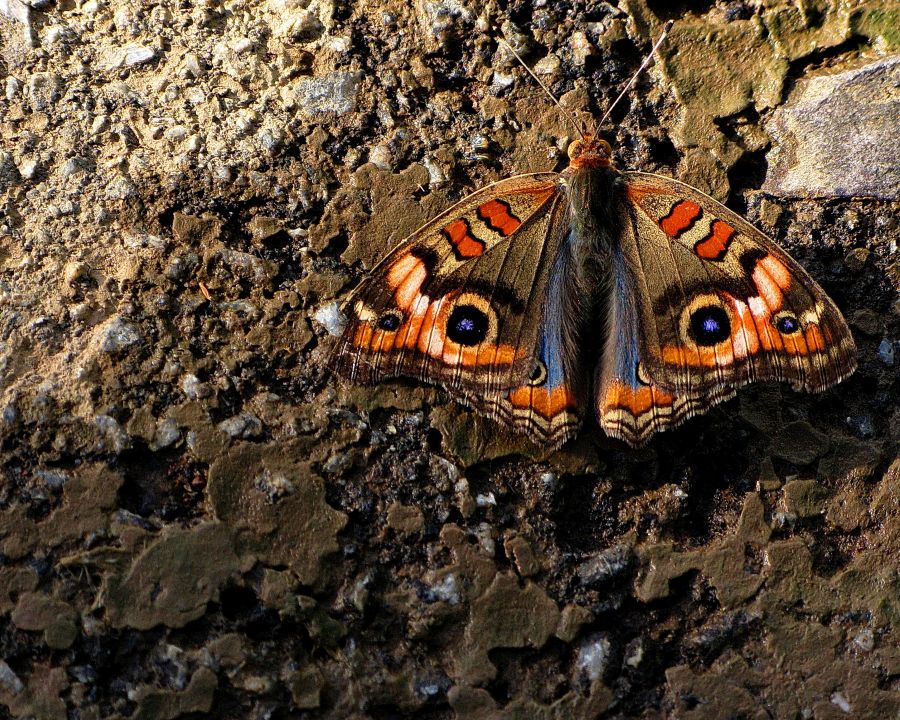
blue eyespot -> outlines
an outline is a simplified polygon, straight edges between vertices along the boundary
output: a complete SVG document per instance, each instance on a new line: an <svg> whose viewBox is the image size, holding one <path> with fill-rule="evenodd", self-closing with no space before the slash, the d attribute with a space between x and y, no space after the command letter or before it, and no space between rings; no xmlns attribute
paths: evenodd
<svg viewBox="0 0 900 720"><path fill-rule="evenodd" d="M388 311L379 318L377 322L377 328L390 332L396 331L400 327L402 320L402 316L395 311Z"/></svg>
<svg viewBox="0 0 900 720"><path fill-rule="evenodd" d="M775 318L775 326L778 331L783 334L792 334L796 332L801 328L798 319L794 315L787 313L783 313Z"/></svg>
<svg viewBox="0 0 900 720"><path fill-rule="evenodd" d="M701 346L713 346L731 337L731 328L729 316L725 309L717 305L698 308L690 315L690 329L693 339Z"/></svg>
<svg viewBox="0 0 900 720"><path fill-rule="evenodd" d="M483 311L472 305L460 304L453 309L447 322L446 331L447 337L452 341L464 346L473 346L483 341L487 334L489 324L488 317Z"/></svg>

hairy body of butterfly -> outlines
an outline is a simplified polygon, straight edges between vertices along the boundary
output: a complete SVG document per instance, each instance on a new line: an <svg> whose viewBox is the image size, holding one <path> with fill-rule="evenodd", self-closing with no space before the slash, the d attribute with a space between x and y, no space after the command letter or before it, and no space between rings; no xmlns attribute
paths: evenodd
<svg viewBox="0 0 900 720"><path fill-rule="evenodd" d="M640 446L656 431L671 427L734 395L736 388L758 380L784 380L805 391L823 391L855 370L855 347L847 325L834 304L797 263L748 222L694 188L664 176L615 169L607 142L587 135L570 146L570 166L563 172L514 176L477 191L415 232L379 263L353 293L345 309L350 320L333 353L332 366L351 381L370 383L389 377L407 376L443 386L452 397L552 448L574 435L591 412L607 434Z"/></svg>

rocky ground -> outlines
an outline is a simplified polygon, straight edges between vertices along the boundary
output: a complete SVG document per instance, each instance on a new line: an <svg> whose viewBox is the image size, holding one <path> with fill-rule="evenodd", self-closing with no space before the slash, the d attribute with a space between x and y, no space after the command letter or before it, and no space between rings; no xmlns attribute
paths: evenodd
<svg viewBox="0 0 900 720"><path fill-rule="evenodd" d="M900 11L893 2L760 2L478 3L456 0L348 4L321 0L138 3L121 0L0 0L0 702L0 716L20 718L349 718L888 718L900 713L900 466L897 144ZM773 384L758 386L636 452L591 430L550 456L413 382L351 388L324 369L338 303L382 254L425 219L479 185L511 173L562 167L568 123L497 40L505 37L572 111L598 116L630 76L667 19L676 20L670 40L605 129L621 165L678 176L724 200L766 229L816 277L847 315L859 346L859 371L833 391L810 397Z"/></svg>

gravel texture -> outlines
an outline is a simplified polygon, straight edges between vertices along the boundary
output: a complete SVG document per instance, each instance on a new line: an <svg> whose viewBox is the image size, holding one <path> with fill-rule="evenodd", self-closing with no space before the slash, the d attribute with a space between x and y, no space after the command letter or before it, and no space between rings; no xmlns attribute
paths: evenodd
<svg viewBox="0 0 900 720"><path fill-rule="evenodd" d="M900 714L900 360L896 92L899 14L896 3L691 2L477 3L461 0L367 3L297 0L167 2L0 0L0 716L19 718L816 718L889 718ZM478 186L509 174L562 167L570 125L498 41L505 37L572 113L599 118L670 18L676 21L670 39L603 129L623 166L674 175L715 195L768 231L810 271L844 310L860 347L858 372L820 397L763 384L635 451L590 430L551 456L412 381L350 388L324 369L342 300L368 267L422 222Z"/></svg>

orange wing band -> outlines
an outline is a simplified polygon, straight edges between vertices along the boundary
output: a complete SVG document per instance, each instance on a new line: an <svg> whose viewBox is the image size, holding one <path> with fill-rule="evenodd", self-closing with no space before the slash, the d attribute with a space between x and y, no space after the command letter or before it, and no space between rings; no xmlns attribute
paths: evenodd
<svg viewBox="0 0 900 720"><path fill-rule="evenodd" d="M676 239L692 227L702 214L702 208L696 203L689 200L682 200L674 204L674 205L667 216L660 220L660 225L664 232L671 237Z"/></svg>
<svg viewBox="0 0 900 720"><path fill-rule="evenodd" d="M477 212L478 217L482 220L493 230L506 237L513 233L521 224L521 221L511 213L509 204L497 199L493 199L484 203L478 207Z"/></svg>
<svg viewBox="0 0 900 720"><path fill-rule="evenodd" d="M441 231L453 247L455 254L458 260L468 259L480 256L484 253L486 246L484 242L472 235L468 223L463 219L457 219L447 224Z"/></svg>

